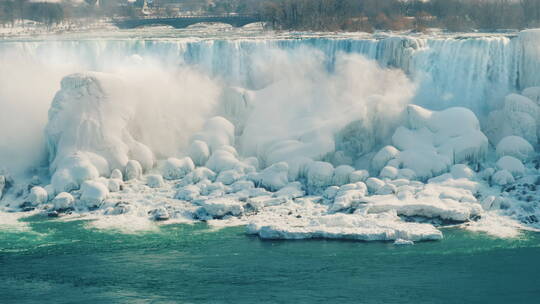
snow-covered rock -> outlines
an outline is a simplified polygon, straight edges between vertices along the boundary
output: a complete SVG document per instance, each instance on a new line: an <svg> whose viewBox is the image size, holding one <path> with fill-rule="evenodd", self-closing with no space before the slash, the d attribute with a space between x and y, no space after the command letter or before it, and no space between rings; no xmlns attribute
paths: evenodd
<svg viewBox="0 0 540 304"><path fill-rule="evenodd" d="M380 172L379 177L385 179L396 179L399 173L399 170L396 168L389 166L385 166Z"/></svg>
<svg viewBox="0 0 540 304"><path fill-rule="evenodd" d="M213 181L216 179L217 174L213 171L205 167L198 167L193 171L186 175L184 179L183 180L184 183L191 184L196 184L204 180Z"/></svg>
<svg viewBox="0 0 540 304"><path fill-rule="evenodd" d="M220 218L226 215L238 216L244 212L243 203L232 198L222 197L203 200L196 202L201 206L202 210L200 213L204 216L206 215L212 218Z"/></svg>
<svg viewBox="0 0 540 304"><path fill-rule="evenodd" d="M53 174L51 179L53 187L57 193L66 191L67 192L78 189L83 182L87 180L92 180L98 178L99 174L98 170L91 160L88 153L80 152L64 157L59 163L58 168Z"/></svg>
<svg viewBox="0 0 540 304"><path fill-rule="evenodd" d="M534 154L534 149L531 144L521 137L517 136L506 136L497 144L496 151L498 157L511 156L516 158L522 161L526 161L530 159Z"/></svg>
<svg viewBox="0 0 540 304"><path fill-rule="evenodd" d="M162 170L164 179L171 180L180 179L195 169L195 165L190 157L186 157L181 159L173 158L168 158L163 165L163 169Z"/></svg>
<svg viewBox="0 0 540 304"><path fill-rule="evenodd" d="M289 168L288 177L290 181L298 180L307 177L307 169L310 164L314 162L311 158L310 158L302 156L298 157L295 157L291 159L287 160L287 163Z"/></svg>
<svg viewBox="0 0 540 304"><path fill-rule="evenodd" d="M510 94L505 99L503 108L491 112L488 116L486 123L486 133L492 143L497 143L507 136L518 136L523 138L530 143L535 144L538 142L539 115L540 109L537 103L524 96L516 94Z"/></svg>
<svg viewBox="0 0 540 304"><path fill-rule="evenodd" d="M416 174L413 170L406 168L402 169L399 169L397 178L402 179L412 180L416 179Z"/></svg>
<svg viewBox="0 0 540 304"><path fill-rule="evenodd" d="M120 179L112 178L108 180L108 185L107 185L110 192L118 192L122 190L123 188L123 181Z"/></svg>
<svg viewBox="0 0 540 304"><path fill-rule="evenodd" d="M371 167L374 172L379 172L387 165L389 161L396 158L399 153L399 150L392 146L386 146L377 152L373 158L371 163Z"/></svg>
<svg viewBox="0 0 540 304"><path fill-rule="evenodd" d="M113 179L121 180L121 181L123 180L123 176L122 172L118 169L114 169L111 173L110 178Z"/></svg>
<svg viewBox="0 0 540 304"><path fill-rule="evenodd" d="M288 170L289 172L288 164L284 162L279 162L268 167L262 171L257 175L256 180L261 186L271 191L275 191L280 189L284 187L289 183L288 176Z"/></svg>
<svg viewBox="0 0 540 304"><path fill-rule="evenodd" d="M316 161L308 165L307 172L307 179L308 191L312 193L319 191L323 191L326 187L332 184L332 178L334 174L334 169L331 164L326 162Z"/></svg>
<svg viewBox="0 0 540 304"><path fill-rule="evenodd" d="M378 190L376 192L377 195L385 195L394 194L397 192L397 188L395 185L388 183L386 184Z"/></svg>
<svg viewBox="0 0 540 304"><path fill-rule="evenodd" d="M81 196L80 201L87 207L94 207L98 206L109 196L109 192L107 187L103 183L96 181L87 181L82 184L81 189Z"/></svg>
<svg viewBox="0 0 540 304"><path fill-rule="evenodd" d="M152 174L146 176L146 181L147 185L151 188L160 188L164 186L164 181L162 176L158 174Z"/></svg>
<svg viewBox="0 0 540 304"><path fill-rule="evenodd" d="M242 165L241 163L234 154L229 151L223 150L215 150L212 154L206 164L206 167L218 173L225 170L229 170L237 168Z"/></svg>
<svg viewBox="0 0 540 304"><path fill-rule="evenodd" d="M292 199L304 196L306 194L304 193L302 184L299 182L293 182L288 184L284 187L279 190L279 191L275 192L275 196L278 197L284 197L288 199Z"/></svg>
<svg viewBox="0 0 540 304"><path fill-rule="evenodd" d="M129 160L126 165L125 170L125 174L124 176L127 181L141 178L143 172L141 164L138 161L134 160Z"/></svg>
<svg viewBox="0 0 540 304"><path fill-rule="evenodd" d="M38 186L35 186L31 188L29 193L26 199L26 202L30 203L31 205L36 206L47 202L48 200L48 194L46 190L42 187Z"/></svg>
<svg viewBox="0 0 540 304"><path fill-rule="evenodd" d="M532 101L536 103L538 105L540 105L540 87L528 87L522 91L522 95L528 98Z"/></svg>
<svg viewBox="0 0 540 304"><path fill-rule="evenodd" d="M198 166L202 166L205 165L208 160L210 156L210 149L207 144L203 141L199 140L195 140L191 143L188 154L191 159L193 160L194 164Z"/></svg>
<svg viewBox="0 0 540 304"><path fill-rule="evenodd" d="M350 182L350 175L355 171L353 167L346 165L343 165L336 167L334 171L334 175L332 180L332 184L335 185L340 186L346 184Z"/></svg>
<svg viewBox="0 0 540 304"><path fill-rule="evenodd" d="M241 180L234 182L231 186L231 191L235 193L237 192L249 190L255 188L253 181L247 180Z"/></svg>
<svg viewBox="0 0 540 304"><path fill-rule="evenodd" d="M505 170L498 170L491 178L492 182L498 185L502 186L516 182L513 176L509 171Z"/></svg>
<svg viewBox="0 0 540 304"><path fill-rule="evenodd" d="M192 141L200 141L206 143L210 149L210 153L214 153L219 148L225 145L234 146L235 134L235 128L233 124L222 116L216 116L207 120L201 132L200 132L193 136ZM194 150L195 154L191 155L198 163L204 159L205 149L201 146L199 146ZM203 151L204 153L198 154Z"/></svg>
<svg viewBox="0 0 540 304"><path fill-rule="evenodd" d="M72 208L75 200L71 194L66 192L62 192L57 195L56 196L52 201L53 206L55 210L60 210L65 209Z"/></svg>
<svg viewBox="0 0 540 304"><path fill-rule="evenodd" d="M197 198L200 194L200 188L194 185L189 185L179 189L177 193L175 195L175 199L183 200L187 201L191 201Z"/></svg>
<svg viewBox="0 0 540 304"><path fill-rule="evenodd" d="M326 188L324 192L323 193L323 198L329 200L334 200L337 194L340 189L340 187L336 186L331 186L327 188Z"/></svg>
<svg viewBox="0 0 540 304"><path fill-rule="evenodd" d="M528 113L534 118L538 117L539 113L539 107L535 102L528 98L522 95L513 93L505 96L504 109L505 112L515 112Z"/></svg>
<svg viewBox="0 0 540 304"><path fill-rule="evenodd" d="M371 177L373 178L369 178L366 180L366 184L370 193L375 193L385 185L385 182L377 178L375 178Z"/></svg>
<svg viewBox="0 0 540 304"><path fill-rule="evenodd" d="M150 211L150 218L155 221L164 221L170 219L170 214L168 210L164 207L159 207Z"/></svg>
<svg viewBox="0 0 540 304"><path fill-rule="evenodd" d="M345 185L338 190L334 196L334 201L332 205L329 210L329 212L335 212L348 209L352 207L356 203L360 203L362 199L367 193L367 186L362 182L357 182L359 183ZM328 189L324 192L327 196Z"/></svg>
<svg viewBox="0 0 540 304"><path fill-rule="evenodd" d="M457 164L451 167L450 173L455 179L464 178L470 179L474 178L475 174L475 172L466 165L462 164Z"/></svg>
<svg viewBox="0 0 540 304"><path fill-rule="evenodd" d="M349 181L352 183L361 182L365 182L368 177L369 179L369 172L366 170L357 170L355 171L350 173L349 177Z"/></svg>
<svg viewBox="0 0 540 304"><path fill-rule="evenodd" d="M236 169L233 169L229 170L221 171L218 175L216 179L217 182L221 182L225 185L230 185L239 180L245 177L245 174L240 170Z"/></svg>
<svg viewBox="0 0 540 304"><path fill-rule="evenodd" d="M509 172L515 177L519 177L523 176L525 172L525 168L522 162L518 159L514 157L510 156L502 156L497 162L497 167L501 170L505 170Z"/></svg>

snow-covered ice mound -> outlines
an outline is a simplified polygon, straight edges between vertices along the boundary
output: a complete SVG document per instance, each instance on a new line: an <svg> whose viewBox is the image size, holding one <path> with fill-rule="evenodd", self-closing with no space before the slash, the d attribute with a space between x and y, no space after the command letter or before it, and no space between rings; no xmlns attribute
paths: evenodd
<svg viewBox="0 0 540 304"><path fill-rule="evenodd" d="M386 166L393 167L397 169L410 169L418 179L424 180L447 172L452 164L467 162L477 163L485 159L488 149L488 140L480 129L480 124L474 113L465 108L450 108L439 112L428 110L416 105L408 105L406 125L398 128L392 137L393 146L388 146L379 151L375 156L372 162L372 169L378 173Z"/></svg>
<svg viewBox="0 0 540 304"><path fill-rule="evenodd" d="M141 165L143 170L148 170L154 166L154 156L152 151L145 145L135 139L129 128L134 116L133 108L124 103L125 97L117 96L121 92L126 92L126 87L122 80L112 75L100 73L72 74L64 78L61 83L61 90L56 94L49 111L49 120L45 130L54 190L58 193L78 189L85 180L95 179L99 176L108 176L113 169L123 169L127 164L129 160L135 160Z"/></svg>
<svg viewBox="0 0 540 304"><path fill-rule="evenodd" d="M538 88L528 88L523 91L523 95L517 94L511 94L505 97L502 108L494 110L489 115L486 124L486 132L491 142L495 144L500 142L504 138L510 136L516 136L524 138L524 139L535 146L538 142L538 134L540 126L540 102L538 96Z"/></svg>

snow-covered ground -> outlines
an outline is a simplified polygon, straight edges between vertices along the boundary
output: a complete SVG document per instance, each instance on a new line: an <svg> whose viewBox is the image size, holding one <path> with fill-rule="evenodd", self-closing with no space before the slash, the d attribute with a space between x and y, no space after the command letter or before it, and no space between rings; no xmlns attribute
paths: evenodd
<svg viewBox="0 0 540 304"><path fill-rule="evenodd" d="M117 30L117 27L116 27L106 20L82 20L72 20L57 24L49 25L31 20L22 20L15 21L12 25L11 23L0 25L0 39L15 38L32 38L39 37L44 38L54 36L70 34L76 35L83 33L88 33L96 31L105 31Z"/></svg>
<svg viewBox="0 0 540 304"><path fill-rule="evenodd" d="M147 57L131 55L126 60L100 72L81 71L64 76L50 105L43 128L45 153L23 175L11 161L17 142L7 133L1 133L12 146L2 146L0 180L0 226L13 227L26 212L38 213L63 220L88 219L90 227L126 231L153 230L164 224L206 221L214 226L245 225L248 233L271 239L331 238L369 241L394 241L398 244L442 239L445 226L456 226L501 237L516 237L521 229L540 229L540 176L538 159L538 137L540 130L540 87L530 87L508 94L498 102L482 101L482 106L469 100L442 107L449 100L431 100L431 107L412 104L424 86L402 71L388 68L357 54L339 54L329 70L321 53L306 48L291 51L269 50L267 58L252 62L251 86L239 87L207 74L199 67L164 68ZM22 97L15 89L12 95L0 95L1 106L12 109L7 97ZM0 74L4 87L10 82L10 76ZM81 67L64 67L68 72L79 71ZM5 66L15 73L18 67ZM9 115L4 117L8 128Z"/></svg>

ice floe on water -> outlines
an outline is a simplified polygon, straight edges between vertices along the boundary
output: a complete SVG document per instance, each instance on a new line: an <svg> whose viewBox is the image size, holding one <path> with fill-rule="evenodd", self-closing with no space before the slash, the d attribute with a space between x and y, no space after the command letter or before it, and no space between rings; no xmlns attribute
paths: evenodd
<svg viewBox="0 0 540 304"><path fill-rule="evenodd" d="M141 57L130 57L129 68L118 68L111 71L75 73L64 77L50 107L44 132L48 159L27 177L0 170L0 227L24 227L21 217L36 213L64 220L88 220L86 227L124 232L157 231L160 225L204 221L214 228L245 225L247 233L266 239L344 239L366 241L392 241L398 245L443 239L443 227L456 226L501 237L516 237L522 229L540 229L540 165L536 159L540 121L540 89L532 87L509 95L482 116L465 107L450 107L436 111L412 103L416 86L402 71L382 68L375 62L358 55L342 55L336 58L332 70L325 65L322 53L304 49L286 52L270 49L273 61L254 60L258 74L250 89L227 85L224 80L214 79L195 69L160 70ZM153 76L144 82L144 75Z"/></svg>

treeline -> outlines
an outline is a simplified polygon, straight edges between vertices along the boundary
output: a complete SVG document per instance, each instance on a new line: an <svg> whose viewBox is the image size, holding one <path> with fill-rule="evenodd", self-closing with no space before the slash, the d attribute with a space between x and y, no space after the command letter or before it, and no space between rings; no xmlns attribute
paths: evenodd
<svg viewBox="0 0 540 304"><path fill-rule="evenodd" d="M184 14L256 14L272 28L286 30L344 31L405 30L423 31L428 28L436 27L454 31L517 29L540 26L540 0L154 0L149 2L150 14L154 16L167 16L172 17ZM105 17L141 17L144 0L129 1L125 0L100 0L98 7L95 0L69 0L41 2L37 0L0 0L0 25L13 24L19 20L32 20L52 25L71 20L98 19Z"/></svg>
<svg viewBox="0 0 540 304"><path fill-rule="evenodd" d="M422 31L429 27L436 27L454 31L513 29L520 29L540 25L540 0L265 0L260 14L273 28L289 30L324 30L374 31L374 29L387 30L404 30L408 29Z"/></svg>
<svg viewBox="0 0 540 304"><path fill-rule="evenodd" d="M41 22L50 25L60 22L65 18L64 9L62 5L58 3L40 2L34 2L18 0L5 0L0 3L0 23L9 23L13 24L15 21L25 19Z"/></svg>
<svg viewBox="0 0 540 304"><path fill-rule="evenodd" d="M136 17L140 15L140 10L134 5L128 5L126 0L100 0L101 6L96 6L96 0L84 0L83 2L75 0L65 0L56 2L33 0L0 0L0 25L11 25L23 20L30 20L44 23L49 26L64 22L99 19L104 17L125 16ZM142 2L142 0L137 1Z"/></svg>

